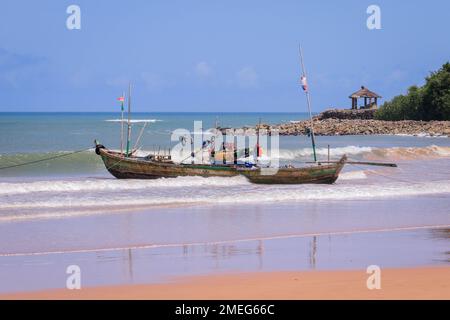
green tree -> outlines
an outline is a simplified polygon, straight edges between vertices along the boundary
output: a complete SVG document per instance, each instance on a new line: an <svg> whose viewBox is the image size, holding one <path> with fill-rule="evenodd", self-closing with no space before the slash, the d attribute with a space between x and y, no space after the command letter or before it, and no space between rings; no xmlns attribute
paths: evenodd
<svg viewBox="0 0 450 320"><path fill-rule="evenodd" d="M375 119L396 121L403 120L450 120L450 63L446 63L437 72L433 72L430 76L426 78L426 83L423 87L411 86L408 90L407 95L401 95L394 97L390 102L385 102L375 114Z"/></svg>
<svg viewBox="0 0 450 320"><path fill-rule="evenodd" d="M433 72L430 76L426 78L426 83L424 87L423 105L423 120L450 120L450 63L446 63L438 72Z"/></svg>

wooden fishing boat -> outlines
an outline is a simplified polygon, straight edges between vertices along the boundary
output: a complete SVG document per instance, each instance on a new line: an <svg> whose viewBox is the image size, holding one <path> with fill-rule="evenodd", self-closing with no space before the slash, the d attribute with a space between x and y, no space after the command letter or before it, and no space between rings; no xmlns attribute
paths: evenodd
<svg viewBox="0 0 450 320"><path fill-rule="evenodd" d="M328 164L319 164L299 168L287 167L280 167L272 174L257 166L248 167L244 164L182 164L172 162L169 157L158 159L151 155L146 157L130 156L126 156L122 153L106 149L103 145L96 143L96 153L101 156L107 170L115 177L121 179L145 179L172 178L182 176L223 177L231 177L241 175L245 176L251 183L268 184L303 184L307 183L324 184L330 184L336 181L347 159L345 155L336 163Z"/></svg>
<svg viewBox="0 0 450 320"><path fill-rule="evenodd" d="M118 179L146 179L171 178L183 176L222 177L245 176L251 183L268 184L333 184L337 179L345 163L373 165L396 166L395 164L372 163L366 162L348 162L346 154L336 161L329 160L321 162L317 160L313 123L308 85L306 81L306 73L303 62L303 55L300 47L300 55L302 68L301 85L306 95L310 121L309 134L311 139L314 164L296 168L289 166L274 168L261 167L258 162L260 158L259 129L257 130L256 163L239 163L237 159L241 156L234 146L231 153L224 144L222 151L214 150L213 163L195 163L194 158L196 152L192 150L191 155L192 159L190 164L173 162L170 155L151 154L144 156L137 156L130 145L131 131L130 115L131 111L131 84L129 88L128 101L128 120L127 127L128 131L125 152L123 139L124 131L124 119L123 96L119 99L122 103L121 152L109 150L96 141L95 146L96 153L101 157L108 171ZM250 148L244 150L245 158L249 158ZM222 159L222 163L216 163L215 159ZM136 146L142 134L143 128L137 140ZM203 145L200 151L204 152ZM232 164L228 164L231 159Z"/></svg>
<svg viewBox="0 0 450 320"><path fill-rule="evenodd" d="M264 168L259 166L258 161L254 164L249 163L239 164L237 160L239 151L233 148L233 164L227 164L229 153L224 143L222 151L214 151L224 161L220 164L214 163L199 164L194 161L190 164L180 163L174 163L170 156L148 155L144 157L136 156L130 147L131 129L130 115L131 111L131 86L130 84L128 98L128 114L126 151L123 150L124 116L123 109L124 95L118 99L122 102L121 152L109 150L95 141L96 154L100 155L108 171L118 179L146 179L169 178L184 176L221 177L245 176L251 183L268 184L286 184L323 183L330 184L335 182L347 160L345 154L340 160L333 163L323 164L317 161L315 148L313 124L310 106L309 92L305 89L311 122L310 133L314 158L314 165L296 168L290 166L275 168ZM257 130L256 159L260 158L259 130ZM302 87L306 88L306 77L301 54L303 71L302 80ZM196 154L193 150L192 157ZM142 130L138 140L142 134ZM203 147L200 151L204 151Z"/></svg>

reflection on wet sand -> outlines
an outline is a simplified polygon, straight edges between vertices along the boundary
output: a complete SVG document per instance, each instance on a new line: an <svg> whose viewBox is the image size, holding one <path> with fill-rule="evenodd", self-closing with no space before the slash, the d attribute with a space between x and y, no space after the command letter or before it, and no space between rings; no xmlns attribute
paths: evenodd
<svg viewBox="0 0 450 320"><path fill-rule="evenodd" d="M173 278L194 275L229 272L282 271L357 269L365 268L369 265L376 264L384 268L435 265L446 265L450 263L448 250L450 237L450 227L440 228L407 230L384 232L374 232L320 235L200 244L189 244L140 248L130 248L107 251L71 252L66 253L19 256L0 256L0 292L25 291L52 288L65 288L65 271L68 265L79 265L82 271L84 286L127 284L136 284L164 282Z"/></svg>
<svg viewBox="0 0 450 320"><path fill-rule="evenodd" d="M311 247L309 256L310 266L311 269L315 269L316 267L316 261L317 243L317 237L315 236L313 236L311 242Z"/></svg>
<svg viewBox="0 0 450 320"><path fill-rule="evenodd" d="M444 228L440 229L431 229L430 231L432 235L432 237L439 239L445 239L449 240L450 238L450 228ZM445 256L442 260L450 263L450 251L445 251Z"/></svg>
<svg viewBox="0 0 450 320"><path fill-rule="evenodd" d="M127 255L118 255L117 259L123 258L128 267L128 282L133 282L134 264L147 266L141 269L138 278L148 278L149 274L155 275L152 270L156 264L170 263L170 267L159 271L159 278L172 274L171 270L176 266L182 268L182 272L173 272L173 274L199 274L212 272L237 271L262 271L283 269L290 270L305 270L364 267L372 262L395 266L415 264L421 264L426 265L437 261L444 262L450 262L448 258L449 252L445 250L450 238L450 229L446 228L426 230L402 231L379 233L373 233L346 235L328 235L283 239L261 240L252 240L244 242L217 243L200 245L196 244L185 244L178 247L136 249L126 249ZM433 251L427 242L431 239L425 235L430 231L434 240L443 246L435 246ZM327 248L319 257L320 248L319 243L320 239L326 240ZM114 260L109 256L97 256L98 260L107 261ZM358 247L353 246L354 238L361 238ZM406 252L414 249L420 259ZM378 261L372 260L371 254L375 257ZM376 241L379 246L372 246ZM297 254L291 256L292 251ZM395 246L389 245L396 242ZM417 245L411 244L417 241Z"/></svg>

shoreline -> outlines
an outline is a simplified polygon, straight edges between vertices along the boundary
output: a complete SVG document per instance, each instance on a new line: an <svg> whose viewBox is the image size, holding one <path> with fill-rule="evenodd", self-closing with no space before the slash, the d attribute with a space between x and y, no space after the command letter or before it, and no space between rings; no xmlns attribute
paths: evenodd
<svg viewBox="0 0 450 320"><path fill-rule="evenodd" d="M103 299L147 299L196 300L231 299L235 300L254 299L286 299L290 300L319 299L333 300L340 299L450 299L450 267L428 266L426 267L381 269L381 289L369 290L366 285L367 280L370 275L364 270L320 271L285 271L211 274L186 277L176 277L165 283L90 287L79 290L55 289L30 292L7 294L1 294L0 299L86 299L90 300Z"/></svg>

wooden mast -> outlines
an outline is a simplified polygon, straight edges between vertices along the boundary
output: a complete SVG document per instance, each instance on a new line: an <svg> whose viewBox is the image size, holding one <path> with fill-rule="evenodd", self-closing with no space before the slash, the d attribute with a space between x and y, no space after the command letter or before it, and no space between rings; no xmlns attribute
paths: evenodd
<svg viewBox="0 0 450 320"><path fill-rule="evenodd" d="M315 144L315 140L313 124L313 120L311 110L311 104L309 92L309 88L305 87L304 90L307 98L307 102L310 120L310 133L313 151L314 162L317 162L317 158ZM306 83L306 70L304 66L302 49L300 45L299 47L300 55L302 70L302 79L305 79L305 85Z"/></svg>
<svg viewBox="0 0 450 320"><path fill-rule="evenodd" d="M256 153L257 158L256 161L257 162L259 157L261 156L260 153L260 137L261 121L261 117L259 117L259 120L257 128L257 134Z"/></svg>
<svg viewBox="0 0 450 320"><path fill-rule="evenodd" d="M121 154L123 154L124 138L124 102L122 99L121 104L121 150ZM125 92L123 92L122 94L122 98L123 100L125 96Z"/></svg>
<svg viewBox="0 0 450 320"><path fill-rule="evenodd" d="M131 83L129 83L128 102L128 112L127 131L127 138L126 153L126 157L129 157L130 148L131 132Z"/></svg>

